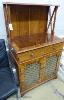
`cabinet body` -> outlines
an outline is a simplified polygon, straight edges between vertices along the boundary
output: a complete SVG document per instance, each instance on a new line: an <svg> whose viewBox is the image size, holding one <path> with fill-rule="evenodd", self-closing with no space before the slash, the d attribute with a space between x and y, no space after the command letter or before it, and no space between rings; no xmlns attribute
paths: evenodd
<svg viewBox="0 0 64 100"><path fill-rule="evenodd" d="M59 66L60 58L63 46L63 41L60 39L56 37L53 38L53 42L52 43L50 39L50 41L46 42L47 36L47 26L48 18L49 6L43 5L44 6L34 5L26 5L8 4L4 4L4 11L6 27L7 32L8 40L9 45L11 54L15 62L16 62L19 81L20 88L21 94L22 96L26 92L39 85L51 79L52 79L56 78L57 74L58 66Z"/></svg>
<svg viewBox="0 0 64 100"><path fill-rule="evenodd" d="M49 80L53 79L57 77L57 73L60 62L61 53L62 51L63 43L61 42L62 43L58 43L42 47L35 49L30 50L17 54L16 55L14 51L11 52L12 56L15 60L17 64L19 76L19 80L20 84L21 95L25 94L25 93L33 88L37 87L39 85L48 81Z"/></svg>

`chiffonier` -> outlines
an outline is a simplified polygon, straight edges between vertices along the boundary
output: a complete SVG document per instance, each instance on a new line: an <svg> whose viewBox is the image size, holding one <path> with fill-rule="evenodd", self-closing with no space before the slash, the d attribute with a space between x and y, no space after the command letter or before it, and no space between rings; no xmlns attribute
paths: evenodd
<svg viewBox="0 0 64 100"><path fill-rule="evenodd" d="M52 13L51 11L51 7L52 5L43 4L37 5L39 4L34 4L16 3L10 3L8 2L3 4L5 20L6 29L7 33L8 41L10 52L13 58L16 63L17 70L18 74L19 83L21 95L23 95L28 91L36 87L49 80L56 78L57 74L57 71L60 63L60 59L63 47L63 40L54 35L54 31L56 19L56 17L58 6L56 5L54 5Z"/></svg>

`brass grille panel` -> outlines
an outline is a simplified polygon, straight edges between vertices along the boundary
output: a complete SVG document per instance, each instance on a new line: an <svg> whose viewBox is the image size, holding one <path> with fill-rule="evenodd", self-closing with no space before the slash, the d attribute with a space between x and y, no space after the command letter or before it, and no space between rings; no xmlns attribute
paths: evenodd
<svg viewBox="0 0 64 100"><path fill-rule="evenodd" d="M39 79L39 74L40 70L39 72L40 64L38 62L34 62L36 63L29 64L26 66L25 75L24 73L25 77L25 84L27 85L31 85L33 83L37 82Z"/></svg>
<svg viewBox="0 0 64 100"><path fill-rule="evenodd" d="M56 65L57 61L57 57L56 56L52 56L48 58L47 57L45 69L45 74L46 78L51 76L51 75L55 73Z"/></svg>

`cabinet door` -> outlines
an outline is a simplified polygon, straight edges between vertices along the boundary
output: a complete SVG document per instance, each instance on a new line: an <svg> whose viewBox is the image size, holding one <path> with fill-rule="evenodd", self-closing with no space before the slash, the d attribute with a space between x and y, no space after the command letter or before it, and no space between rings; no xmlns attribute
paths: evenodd
<svg viewBox="0 0 64 100"><path fill-rule="evenodd" d="M45 63L45 58L40 58L38 59L33 59L33 60L22 63L19 65L19 69L20 81L20 86L22 90L25 90L31 88L40 83L42 82L40 81L44 81L45 77L44 77Z"/></svg>

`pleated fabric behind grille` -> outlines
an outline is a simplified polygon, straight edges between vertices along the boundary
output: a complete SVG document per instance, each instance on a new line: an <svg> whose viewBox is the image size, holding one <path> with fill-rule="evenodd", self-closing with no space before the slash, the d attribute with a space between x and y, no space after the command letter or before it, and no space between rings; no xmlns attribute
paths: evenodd
<svg viewBox="0 0 64 100"><path fill-rule="evenodd" d="M26 66L25 75L24 73L25 77L25 84L27 85L31 85L33 83L37 82L39 78L39 74L40 70L39 72L40 64L38 62L34 62L36 63L29 64Z"/></svg>
<svg viewBox="0 0 64 100"><path fill-rule="evenodd" d="M57 60L57 57L56 56L52 56L48 58L47 57L45 68L45 74L46 78L52 76L55 72Z"/></svg>

